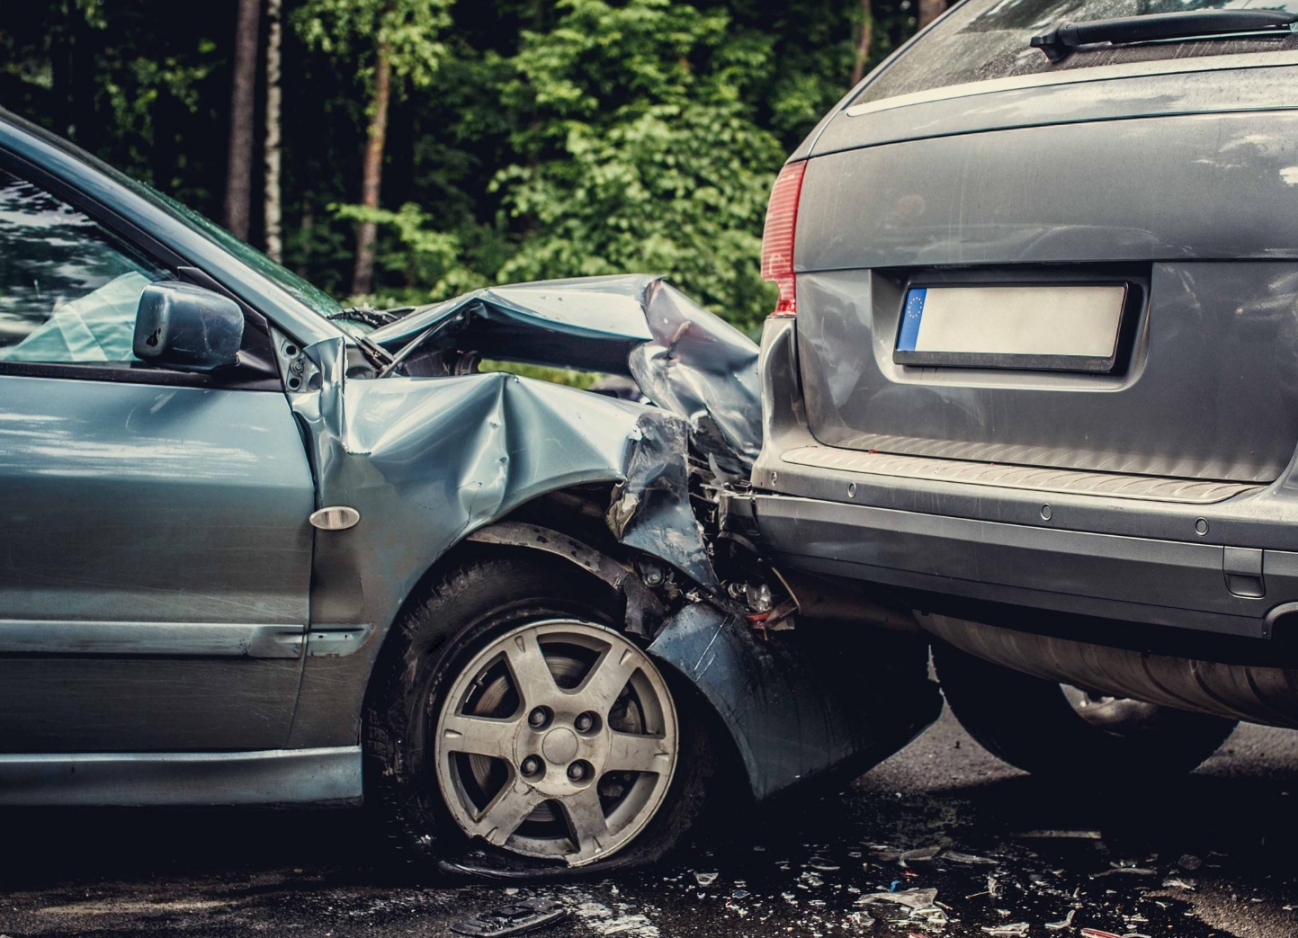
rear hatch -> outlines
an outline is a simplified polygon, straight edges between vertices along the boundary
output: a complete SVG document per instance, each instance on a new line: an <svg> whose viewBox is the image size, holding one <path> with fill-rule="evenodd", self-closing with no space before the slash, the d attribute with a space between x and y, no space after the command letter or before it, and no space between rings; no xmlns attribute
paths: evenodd
<svg viewBox="0 0 1298 938"><path fill-rule="evenodd" d="M809 430L825 447L903 456L1231 483L1265 483L1280 477L1298 444L1298 110L1298 38L1290 34L1083 48L1056 65L1028 44L1031 37L1061 22L1162 12L1165 3L1049 0L968 0L881 70L809 140L797 214L794 259L800 368Z"/></svg>

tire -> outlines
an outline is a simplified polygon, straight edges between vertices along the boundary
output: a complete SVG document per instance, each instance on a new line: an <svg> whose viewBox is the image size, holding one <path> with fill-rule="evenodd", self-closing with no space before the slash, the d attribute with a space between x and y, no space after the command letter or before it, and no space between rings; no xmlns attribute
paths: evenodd
<svg viewBox="0 0 1298 938"><path fill-rule="evenodd" d="M1093 784L1109 773L1120 773L1125 780L1186 774L1212 755L1235 729L1237 721L1118 698L1089 698L1080 690L1037 678L981 659L947 644L934 642L933 661L946 700L959 722L977 742L999 758L1024 771L1057 779L1084 779Z"/></svg>
<svg viewBox="0 0 1298 938"><path fill-rule="evenodd" d="M366 804L377 810L386 832L411 858L478 875L532 877L609 871L656 861L677 844L701 810L713 771L705 719L688 690L670 683L638 646L615 628L620 605L610 589L560 559L513 550L464 564L413 602L393 628L372 681L365 714Z"/></svg>

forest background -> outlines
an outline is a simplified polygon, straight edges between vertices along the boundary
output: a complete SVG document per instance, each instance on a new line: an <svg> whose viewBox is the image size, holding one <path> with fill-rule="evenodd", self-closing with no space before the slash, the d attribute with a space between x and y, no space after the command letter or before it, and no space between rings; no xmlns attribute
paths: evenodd
<svg viewBox="0 0 1298 938"><path fill-rule="evenodd" d="M0 106L45 126L221 223L341 300L383 307L430 302L493 283L637 271L661 273L741 328L751 330L771 309L772 291L759 277L761 228L771 183L785 157L858 79L945 7L945 0L232 0L190 5L166 0L41 0L0 10Z"/></svg>

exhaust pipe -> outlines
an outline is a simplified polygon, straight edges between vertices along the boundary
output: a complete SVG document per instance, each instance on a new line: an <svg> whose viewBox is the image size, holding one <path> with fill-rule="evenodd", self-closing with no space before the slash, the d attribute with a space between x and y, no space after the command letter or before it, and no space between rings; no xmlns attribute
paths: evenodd
<svg viewBox="0 0 1298 938"><path fill-rule="evenodd" d="M1014 630L936 615L921 614L916 618L927 633L979 658L1048 681L1069 684L1109 696L1129 698L1163 706L1200 712L1233 719L1298 729L1298 668L1290 668L1227 663L1163 655Z"/></svg>

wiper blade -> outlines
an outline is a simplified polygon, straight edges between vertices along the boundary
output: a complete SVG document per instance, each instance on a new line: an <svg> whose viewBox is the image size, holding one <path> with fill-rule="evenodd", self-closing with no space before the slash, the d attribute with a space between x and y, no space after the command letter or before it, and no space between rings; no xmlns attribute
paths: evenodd
<svg viewBox="0 0 1298 938"><path fill-rule="evenodd" d="M1052 63L1062 61L1079 46L1104 42L1119 44L1182 38L1196 38L1241 33L1284 33L1293 31L1298 15L1284 11L1235 9L1231 10L1196 10L1060 24L1050 31L1030 38L1030 46L1042 49Z"/></svg>

